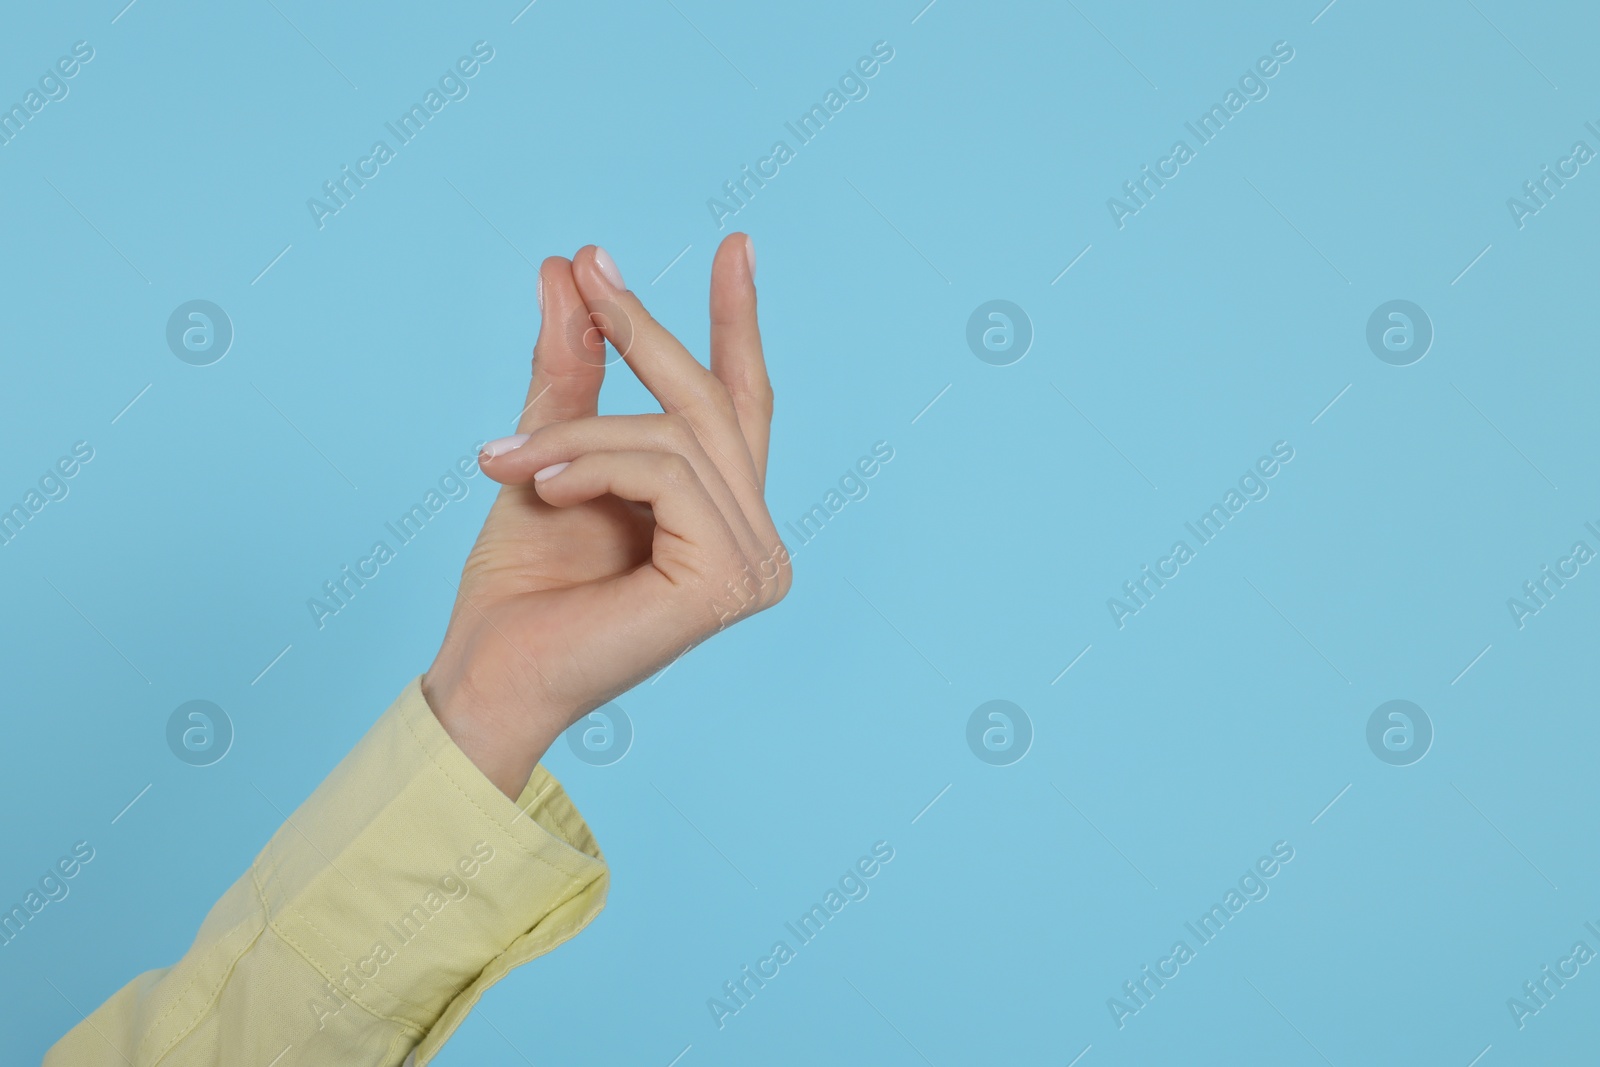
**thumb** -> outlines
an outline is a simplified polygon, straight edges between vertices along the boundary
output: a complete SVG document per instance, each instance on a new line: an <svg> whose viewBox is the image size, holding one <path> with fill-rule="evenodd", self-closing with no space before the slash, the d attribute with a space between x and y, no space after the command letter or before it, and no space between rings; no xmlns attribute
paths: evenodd
<svg viewBox="0 0 1600 1067"><path fill-rule="evenodd" d="M517 423L517 432L526 434L548 424L596 415L607 355L605 339L574 283L570 260L552 256L542 262L539 272L538 290L541 309L540 332L535 346L530 387Z"/></svg>

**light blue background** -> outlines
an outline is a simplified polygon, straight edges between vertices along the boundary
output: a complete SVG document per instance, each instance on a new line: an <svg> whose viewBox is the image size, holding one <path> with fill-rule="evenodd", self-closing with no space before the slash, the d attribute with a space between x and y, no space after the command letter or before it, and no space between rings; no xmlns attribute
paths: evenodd
<svg viewBox="0 0 1600 1067"><path fill-rule="evenodd" d="M1001 1063L1548 1064L1592 1061L1600 1027L1600 975L1588 967L1519 1032L1505 1003L1600 921L1594 648L1600 580L1587 569L1519 631L1505 602L1600 520L1593 326L1598 175L1589 166L1519 231L1505 202L1600 120L1596 11L1580 4L1135 4L565 2L343 6L114 2L13 8L0 35L0 101L11 103L79 39L96 56L0 155L4 411L0 426L0 503L8 506L79 439L97 455L0 556L6 690L0 902L8 906L78 839L98 856L0 955L0 1021L11 1062L26 1063L135 974L178 958L211 903L438 647L459 567L491 497L482 478L321 632L304 603L477 442L511 430L538 321L530 261L600 242L659 317L704 353L706 272L720 233L704 203L882 39L895 58L734 220L759 248L763 327L779 403L768 498L778 522L795 521L880 439L896 457L798 558L792 596L621 699L638 732L627 758L601 769L549 754L614 865L610 906L584 935L493 988L438 1063ZM1269 88L1120 231L1105 204L1280 39L1296 52ZM720 1032L705 1004L879 839L897 858ZM1279 839L1296 857L1211 945L1120 1031L1105 1005ZM495 60L322 231L304 205L480 39ZM1104 603L1281 439L1296 458L1121 631ZM182 765L165 747L166 716L197 697L221 704L238 729L232 752L208 769ZM167 315L196 297L224 306L238 333L225 360L196 369L166 349ZM1421 763L1392 768L1366 748L1366 717L1395 697L1421 704L1438 734ZM1426 308L1437 336L1421 363L1393 368L1366 348L1367 315L1395 297ZM999 697L1024 707L1037 735L1021 763L991 768L965 747L967 715ZM1037 338L1015 366L985 365L963 340L971 310L996 297L1025 307ZM647 394L613 372L602 410L643 411Z"/></svg>

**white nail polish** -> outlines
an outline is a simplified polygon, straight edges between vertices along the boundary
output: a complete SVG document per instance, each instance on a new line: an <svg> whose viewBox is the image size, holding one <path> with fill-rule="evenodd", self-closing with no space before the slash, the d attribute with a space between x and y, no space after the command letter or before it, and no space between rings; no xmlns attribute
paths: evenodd
<svg viewBox="0 0 1600 1067"><path fill-rule="evenodd" d="M604 249L597 246L595 252L596 265L607 280L617 289L625 289L623 278L614 260Z"/></svg>
<svg viewBox="0 0 1600 1067"><path fill-rule="evenodd" d="M542 271L536 277L536 298L539 310L543 313L544 307L544 285L542 277Z"/></svg>
<svg viewBox="0 0 1600 1067"><path fill-rule="evenodd" d="M536 472L534 476L535 481L544 481L554 477L570 466L570 461L555 464L544 468Z"/></svg>
<svg viewBox="0 0 1600 1067"><path fill-rule="evenodd" d="M528 434L517 434L488 442L482 447L480 459L494 459L506 454L518 448L528 440Z"/></svg>
<svg viewBox="0 0 1600 1067"><path fill-rule="evenodd" d="M756 276L757 260L752 238L746 233L744 240L749 272L753 281Z"/></svg>

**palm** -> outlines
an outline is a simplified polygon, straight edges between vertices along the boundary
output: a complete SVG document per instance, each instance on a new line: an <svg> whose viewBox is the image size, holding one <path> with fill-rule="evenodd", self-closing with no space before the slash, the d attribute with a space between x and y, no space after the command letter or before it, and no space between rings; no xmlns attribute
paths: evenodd
<svg viewBox="0 0 1600 1067"><path fill-rule="evenodd" d="M566 508L556 508L540 500L532 485L503 486L464 568L463 583L469 595L497 601L513 600L533 611L533 596L555 590L570 590L627 574L649 560L654 522L648 507L611 496Z"/></svg>
<svg viewBox="0 0 1600 1067"><path fill-rule="evenodd" d="M611 646L639 604L624 595L620 580L651 561L654 524L650 508L611 496L566 508L555 508L539 499L532 486L504 486L464 567L461 592L468 609L461 622L477 630L483 657L496 662L522 693L541 692L565 706L593 707L639 682L661 653L644 663L624 666L632 657ZM596 694L585 701L579 693Z"/></svg>

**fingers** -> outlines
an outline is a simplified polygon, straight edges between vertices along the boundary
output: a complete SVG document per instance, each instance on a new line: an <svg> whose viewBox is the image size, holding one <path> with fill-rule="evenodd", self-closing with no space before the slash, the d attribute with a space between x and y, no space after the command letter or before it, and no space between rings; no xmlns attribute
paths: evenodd
<svg viewBox="0 0 1600 1067"><path fill-rule="evenodd" d="M592 311L612 310L616 313L600 323L601 329L667 413L683 414L699 429L734 423L732 404L720 381L688 352L666 328L656 321L635 294L623 287L621 274L609 255L596 246L586 246L573 257L573 277L579 291Z"/></svg>
<svg viewBox="0 0 1600 1067"><path fill-rule="evenodd" d="M763 566L763 583L771 583L780 599L791 582L788 555L766 508L763 491L773 394L765 369L757 321L752 248L746 235L736 234L723 242L714 261L711 303L713 371L701 365L629 290L613 258L596 246L586 246L573 257L569 271L572 290L563 293L576 299L591 341L602 335L619 353L668 414L687 422L695 441L675 440L658 425L655 437L605 439L602 431L581 430L561 439L565 448L550 452L543 444L514 459L524 437L492 442L482 460L485 471L498 481L521 482L549 466L601 451L662 452L683 456L739 541ZM551 426L553 418L590 423L595 410L592 392L568 389L566 399L582 396L582 414L550 414L544 403L558 396L553 387L548 398L536 396L532 433ZM603 345L585 344L577 367L551 359L552 372L566 365L567 377L599 388L598 364L603 362ZM547 275L545 300L552 305L556 293ZM541 331L541 356L548 327Z"/></svg>
<svg viewBox="0 0 1600 1067"><path fill-rule="evenodd" d="M492 479L503 484L526 484L534 481L538 473L554 464L570 461L584 454L600 451L661 452L685 456L739 541L742 551L755 560L767 555L777 536L764 513L752 520L685 418L678 415L658 414L650 415L596 417L552 424L535 431L523 444L507 452L482 459L481 468ZM751 522L759 521L768 537L759 536Z"/></svg>
<svg viewBox="0 0 1600 1067"><path fill-rule="evenodd" d="M549 257L540 265L538 286L541 309L540 333L535 347L530 388L517 425L518 433L528 433L550 423L596 415L606 359L605 339L600 330L592 326L588 308L574 283L571 262L561 257Z"/></svg>
<svg viewBox="0 0 1600 1067"><path fill-rule="evenodd" d="M609 308L617 313L601 323L601 328L666 412L687 417L706 450L713 456L750 515L763 510L761 483L730 395L718 377L706 369L651 315L632 292L620 287L621 275L609 256L596 246L585 246L573 259L573 277L590 309Z"/></svg>
<svg viewBox="0 0 1600 1067"><path fill-rule="evenodd" d="M555 507L570 507L608 494L651 506L657 527L651 556L654 567L674 583L690 580L714 584L722 571L742 566L744 558L730 529L686 457L668 452L596 451L543 470L533 484L541 499Z"/></svg>
<svg viewBox="0 0 1600 1067"><path fill-rule="evenodd" d="M695 461L711 462L687 420L681 416L659 413L643 415L620 415L589 418L553 424L539 429L508 451L481 458L481 467L490 478L503 484L525 484L533 480L536 472L553 463L571 460L589 451L654 451L673 452ZM712 469L711 474L722 482L721 473Z"/></svg>
<svg viewBox="0 0 1600 1067"><path fill-rule="evenodd" d="M764 486L773 406L773 392L765 365L757 316L757 296L755 286L755 252L749 235L737 232L724 239L713 261L710 295L710 368L728 392L759 483Z"/></svg>

